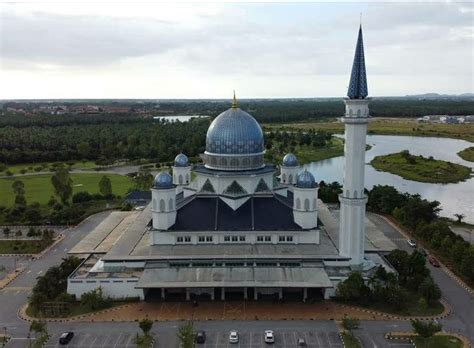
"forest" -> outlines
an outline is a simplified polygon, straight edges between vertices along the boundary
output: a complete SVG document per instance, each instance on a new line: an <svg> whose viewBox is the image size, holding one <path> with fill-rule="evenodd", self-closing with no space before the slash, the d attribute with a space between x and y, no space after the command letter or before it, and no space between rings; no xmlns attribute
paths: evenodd
<svg viewBox="0 0 474 348"><path fill-rule="evenodd" d="M206 131L212 119L206 118L183 123L166 122L152 118L161 115L207 115L214 117L229 107L229 101L217 100L188 101L177 101L149 102L140 104L140 113L136 113L138 103L127 103L131 108L129 113L114 113L52 115L47 113L28 113L24 114L8 112L7 106L21 106L28 110L28 104L10 102L4 103L0 119L0 163L7 164L84 160L90 160L103 164L119 159L146 159L158 162L171 161L178 152L182 151L192 158L204 151ZM332 99L297 99L245 100L239 101L239 106L250 113L261 123L265 122L322 121L342 115L344 111L343 99ZM415 117L430 114L474 114L474 104L471 99L444 99L432 100L393 98L376 98L371 101L371 114L375 117Z"/></svg>

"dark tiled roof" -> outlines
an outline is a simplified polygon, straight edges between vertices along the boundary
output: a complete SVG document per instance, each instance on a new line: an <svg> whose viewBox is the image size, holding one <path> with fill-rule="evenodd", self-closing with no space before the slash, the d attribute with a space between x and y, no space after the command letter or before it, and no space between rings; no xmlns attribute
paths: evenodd
<svg viewBox="0 0 474 348"><path fill-rule="evenodd" d="M292 209L282 202L274 197L252 197L235 211L217 197L217 195L212 197L197 197L179 209L177 213L176 223L171 228L171 230L179 231L206 230L210 231L215 230L223 231L268 230L302 230L294 221Z"/></svg>
<svg viewBox="0 0 474 348"><path fill-rule="evenodd" d="M368 96L368 92L365 63L362 30L360 26L354 59L352 68L351 77L347 94L350 99L362 99Z"/></svg>
<svg viewBox="0 0 474 348"><path fill-rule="evenodd" d="M129 200L133 201L138 200L147 200L147 201L151 200L151 191L132 191L125 196L125 200Z"/></svg>

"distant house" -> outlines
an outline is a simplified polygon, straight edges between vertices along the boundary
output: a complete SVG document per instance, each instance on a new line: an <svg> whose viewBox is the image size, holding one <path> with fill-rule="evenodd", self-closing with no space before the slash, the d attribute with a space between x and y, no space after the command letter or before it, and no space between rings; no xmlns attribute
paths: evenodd
<svg viewBox="0 0 474 348"><path fill-rule="evenodd" d="M130 193L125 196L124 203L129 203L134 206L144 206L148 204L151 200L151 191L131 191Z"/></svg>

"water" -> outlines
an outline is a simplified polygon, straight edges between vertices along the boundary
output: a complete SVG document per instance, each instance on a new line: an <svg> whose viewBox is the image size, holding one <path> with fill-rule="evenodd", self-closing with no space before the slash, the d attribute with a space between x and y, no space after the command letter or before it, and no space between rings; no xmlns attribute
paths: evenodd
<svg viewBox="0 0 474 348"><path fill-rule="evenodd" d="M393 186L402 192L408 192L412 194L420 194L422 198L440 201L442 210L441 215L447 217L454 218L453 214L457 213L466 215L464 221L474 224L474 177L455 184L436 184L411 181L389 173L376 171L369 163L376 156L399 152L403 150L409 150L411 154L420 155L427 157L432 156L436 159L444 160L474 168L474 163L466 161L457 156L457 152L473 145L469 142L462 140L443 138L400 136L369 135L366 142L373 146L366 154L365 178L366 188L370 189L375 185L388 185ZM342 183L343 173L344 157L337 157L304 165L315 177L317 181L323 180L327 182L338 181Z"/></svg>

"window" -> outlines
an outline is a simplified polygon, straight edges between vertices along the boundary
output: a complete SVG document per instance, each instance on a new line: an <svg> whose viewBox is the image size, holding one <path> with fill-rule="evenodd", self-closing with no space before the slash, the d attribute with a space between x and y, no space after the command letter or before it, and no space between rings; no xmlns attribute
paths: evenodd
<svg viewBox="0 0 474 348"><path fill-rule="evenodd" d="M304 207L305 211L309 211L310 209L310 203L309 199L305 199L304 202Z"/></svg>
<svg viewBox="0 0 474 348"><path fill-rule="evenodd" d="M191 237L189 236L185 236L184 238L185 242L189 242L187 243L191 242Z"/></svg>
<svg viewBox="0 0 474 348"><path fill-rule="evenodd" d="M203 236L199 236L198 238L198 242L204 242L205 241L205 237Z"/></svg>
<svg viewBox="0 0 474 348"><path fill-rule="evenodd" d="M265 241L267 242L271 242L271 236L265 236Z"/></svg>
<svg viewBox="0 0 474 348"><path fill-rule="evenodd" d="M206 236L206 242L212 242L213 241L213 237L211 236Z"/></svg>
<svg viewBox="0 0 474 348"><path fill-rule="evenodd" d="M301 209L301 205L299 197L298 199L297 197L295 207L297 210Z"/></svg>
<svg viewBox="0 0 474 348"><path fill-rule="evenodd" d="M246 237L244 236L239 236L239 241L243 242L244 241L246 240Z"/></svg>
<svg viewBox="0 0 474 348"><path fill-rule="evenodd" d="M230 242L230 236L225 236L224 239L225 242Z"/></svg>
<svg viewBox="0 0 474 348"><path fill-rule="evenodd" d="M238 240L238 236L232 236L232 240L233 242L237 242Z"/></svg>
<svg viewBox="0 0 474 348"><path fill-rule="evenodd" d="M284 242L285 240L285 236L279 236L279 240L280 242Z"/></svg>
<svg viewBox="0 0 474 348"><path fill-rule="evenodd" d="M183 243L184 240L183 237L177 237L177 243Z"/></svg>
<svg viewBox="0 0 474 348"><path fill-rule="evenodd" d="M262 236L257 236L257 242L263 242L264 241L264 237Z"/></svg>
<svg viewBox="0 0 474 348"><path fill-rule="evenodd" d="M287 236L286 239L287 242L292 242L293 240L293 236Z"/></svg>

